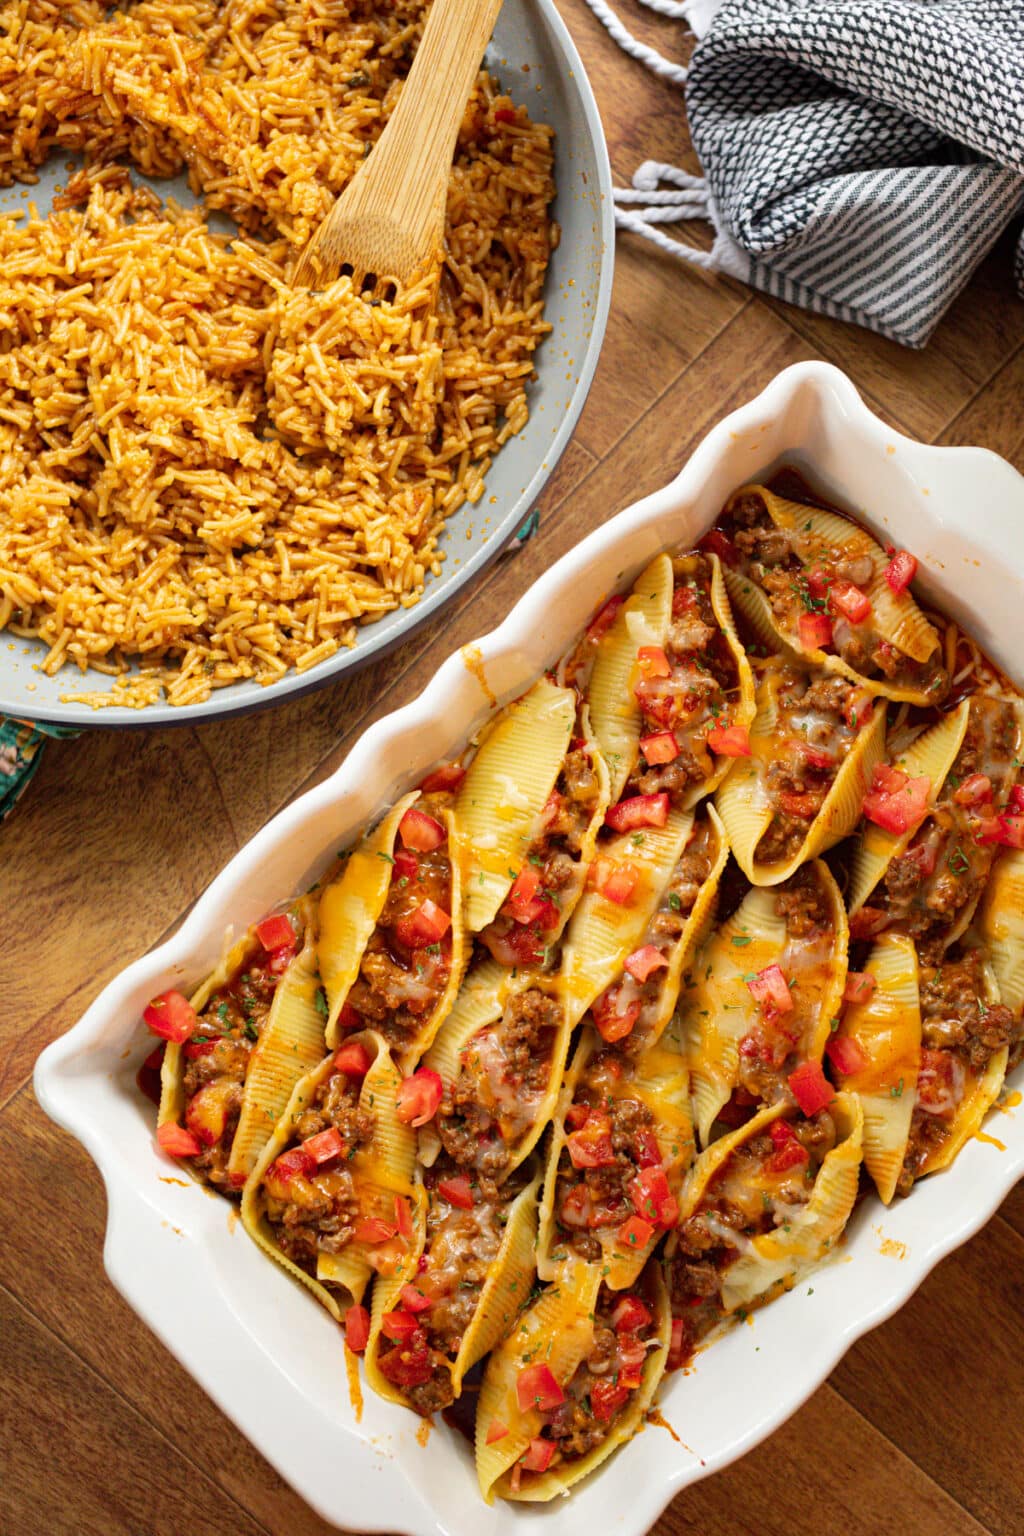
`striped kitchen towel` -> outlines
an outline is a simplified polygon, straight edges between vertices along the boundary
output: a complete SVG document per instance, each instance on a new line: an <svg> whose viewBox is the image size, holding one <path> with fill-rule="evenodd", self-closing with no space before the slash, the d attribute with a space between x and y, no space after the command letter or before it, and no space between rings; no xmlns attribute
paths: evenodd
<svg viewBox="0 0 1024 1536"><path fill-rule="evenodd" d="M638 168L632 188L616 191L618 223L687 261L729 273L774 296L864 326L913 347L922 346L974 268L1024 205L1024 0L640 0L665 16L684 17L701 36L687 71L649 48L635 56L664 77L684 85L692 139L705 173L700 178L652 161ZM712 251L696 250L668 237L659 225L706 217L717 231ZM587 0L613 35L622 22L604 0ZM1016 281L1024 295L1024 238L1017 248Z"/></svg>

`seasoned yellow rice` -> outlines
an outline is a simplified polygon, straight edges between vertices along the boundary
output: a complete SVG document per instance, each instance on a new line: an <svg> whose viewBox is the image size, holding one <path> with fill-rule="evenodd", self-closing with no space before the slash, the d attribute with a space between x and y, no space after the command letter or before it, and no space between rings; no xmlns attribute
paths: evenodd
<svg viewBox="0 0 1024 1536"><path fill-rule="evenodd" d="M554 240L551 136L482 72L463 121L449 192L444 253L419 283L390 301L362 298L345 277L315 297L288 285L297 254L383 128L416 48L429 0L152 0L112 14L92 1L15 0L0 7L0 184L30 180L48 155L84 155L48 217L0 216L0 628L48 643L47 673L67 663L123 675L133 659L142 664L113 694L71 694L94 702L190 704L243 677L271 683L290 668L305 670L354 641L359 624L418 599L427 573L439 571L438 537L450 512L479 497L493 453L525 424L533 352L544 335L542 285ZM185 210L131 180L128 164L154 178L186 173L205 206ZM228 236L210 228L210 210L223 210L245 233Z"/></svg>

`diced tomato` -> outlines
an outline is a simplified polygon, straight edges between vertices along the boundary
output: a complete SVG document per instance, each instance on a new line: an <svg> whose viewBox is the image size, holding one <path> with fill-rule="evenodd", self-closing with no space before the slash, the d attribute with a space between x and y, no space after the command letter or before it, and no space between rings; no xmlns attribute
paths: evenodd
<svg viewBox="0 0 1024 1536"><path fill-rule="evenodd" d="M184 1056L188 1059L198 1059L212 1054L216 1048L220 1037L208 1037L208 1038L188 1040L183 1047Z"/></svg>
<svg viewBox="0 0 1024 1536"><path fill-rule="evenodd" d="M541 814L541 825L546 828L554 821L559 814L564 804L564 798L560 792L553 789L549 795ZM585 742L580 745L585 746Z"/></svg>
<svg viewBox="0 0 1024 1536"><path fill-rule="evenodd" d="M353 1234L354 1240L374 1246L387 1242L398 1234L398 1227L381 1219L373 1217L359 1219L354 1225Z"/></svg>
<svg viewBox="0 0 1024 1536"><path fill-rule="evenodd" d="M844 988L843 1001L855 1004L865 1004L870 1000L876 988L877 982L875 976L868 972L858 972L848 971Z"/></svg>
<svg viewBox="0 0 1024 1536"><path fill-rule="evenodd" d="M565 1123L572 1130L578 1130L585 1124L590 1114L590 1108L587 1104L573 1103L568 1108L565 1115Z"/></svg>
<svg viewBox="0 0 1024 1536"><path fill-rule="evenodd" d="M991 780L987 775L980 773L971 773L954 790L953 798L956 803L965 806L973 806L991 801L993 797L993 788Z"/></svg>
<svg viewBox="0 0 1024 1536"><path fill-rule="evenodd" d="M652 1321L652 1314L640 1298L628 1293L616 1305L612 1313L612 1324L616 1332L637 1332Z"/></svg>
<svg viewBox="0 0 1024 1536"><path fill-rule="evenodd" d="M162 1041L152 1049L143 1062L141 1070L159 1073L166 1053L166 1041Z"/></svg>
<svg viewBox="0 0 1024 1536"><path fill-rule="evenodd" d="M443 1091L442 1080L437 1072L426 1068L421 1068L402 1081L397 1093L397 1116L399 1120L416 1128L425 1124L434 1117L441 1102Z"/></svg>
<svg viewBox="0 0 1024 1536"><path fill-rule="evenodd" d="M849 1077L864 1071L868 1064L868 1059L862 1047L857 1040L849 1036L835 1035L826 1044L826 1053L832 1066L840 1076Z"/></svg>
<svg viewBox="0 0 1024 1536"><path fill-rule="evenodd" d="M253 931L265 951L271 955L280 950L294 949L296 941L296 933L286 912L269 916L256 925Z"/></svg>
<svg viewBox="0 0 1024 1536"><path fill-rule="evenodd" d="M618 1336L619 1384L636 1389L641 1383L643 1367L647 1358L647 1349L643 1341L635 1335L624 1332Z"/></svg>
<svg viewBox="0 0 1024 1536"><path fill-rule="evenodd" d="M378 1367L387 1380L397 1387L407 1388L424 1384L430 1379L432 1372L431 1356L425 1332L417 1325L411 1338L401 1343L386 1353L382 1352L378 1361Z"/></svg>
<svg viewBox="0 0 1024 1536"><path fill-rule="evenodd" d="M629 954L624 961L624 967L638 982L643 983L657 969L668 966L668 961L655 944L646 944Z"/></svg>
<svg viewBox="0 0 1024 1536"><path fill-rule="evenodd" d="M338 1020L340 1028L351 1030L362 1028L362 1018L352 1005L346 1000L342 1005L339 1014Z"/></svg>
<svg viewBox="0 0 1024 1536"><path fill-rule="evenodd" d="M345 1043L335 1052L334 1065L336 1069L355 1079L361 1079L365 1077L371 1065L371 1058L365 1045L360 1041L351 1040Z"/></svg>
<svg viewBox="0 0 1024 1536"><path fill-rule="evenodd" d="M670 805L668 793L662 792L657 794L641 795L621 800L607 811L605 821L614 831L629 832L646 827L663 827L667 822Z"/></svg>
<svg viewBox="0 0 1024 1536"><path fill-rule="evenodd" d="M812 612L799 614L798 629L800 645L806 651L825 649L833 644L833 631L831 618L825 613Z"/></svg>
<svg viewBox="0 0 1024 1536"><path fill-rule="evenodd" d="M616 595L608 599L598 611L587 630L587 640L598 641L613 625L617 616L625 601L624 596Z"/></svg>
<svg viewBox="0 0 1024 1536"><path fill-rule="evenodd" d="M641 1170L629 1186L629 1195L638 1214L664 1230L674 1226L678 1218L678 1201L670 1190L664 1168L650 1167Z"/></svg>
<svg viewBox="0 0 1024 1536"><path fill-rule="evenodd" d="M426 1295L412 1284L406 1283L401 1287L400 1295L403 1306L413 1315L429 1309L435 1299Z"/></svg>
<svg viewBox="0 0 1024 1536"><path fill-rule="evenodd" d="M826 598L830 589L833 579L832 575L819 565L815 565L805 570L804 577L808 591L812 597L818 600Z"/></svg>
<svg viewBox="0 0 1024 1536"><path fill-rule="evenodd" d="M680 748L674 733L669 730L644 737L640 741L639 746L648 765L661 765L672 761L679 756Z"/></svg>
<svg viewBox="0 0 1024 1536"><path fill-rule="evenodd" d="M663 647L657 646L643 646L638 649L637 660L640 670L645 678L667 677L671 675L671 667Z"/></svg>
<svg viewBox="0 0 1024 1536"><path fill-rule="evenodd" d="M579 1184L571 1187L562 1200L558 1214L559 1221L564 1225L577 1229L585 1229L595 1225L593 1206L590 1196L585 1184Z"/></svg>
<svg viewBox="0 0 1024 1536"><path fill-rule="evenodd" d="M554 1441L539 1436L531 1440L521 1459L522 1470L539 1473L546 1470L554 1457L556 1447Z"/></svg>
<svg viewBox="0 0 1024 1536"><path fill-rule="evenodd" d="M285 972L296 954L294 945L281 947L270 954L267 963L267 968L272 974L280 976Z"/></svg>
<svg viewBox="0 0 1024 1536"><path fill-rule="evenodd" d="M851 689L847 696L843 709L844 718L849 725L862 728L872 715L876 702L875 697L863 688Z"/></svg>
<svg viewBox="0 0 1024 1536"><path fill-rule="evenodd" d="M196 1136L175 1122L169 1121L157 1127L156 1139L161 1148L174 1158L189 1158L198 1155L202 1149L202 1144Z"/></svg>
<svg viewBox="0 0 1024 1536"><path fill-rule="evenodd" d="M397 1234L406 1239L411 1239L413 1232L411 1204L407 1196L395 1195L394 1202L395 1225L397 1230Z"/></svg>
<svg viewBox="0 0 1024 1536"><path fill-rule="evenodd" d="M863 623L872 613L872 605L867 595L860 588L849 582L836 580L831 587L830 598L830 605L853 624Z"/></svg>
<svg viewBox="0 0 1024 1536"><path fill-rule="evenodd" d="M628 1001L624 1008L617 1005L620 992L619 987L612 987L596 1000L592 1007L592 1016L596 1027L603 1040L610 1044L616 1043L629 1035L636 1023L641 1011L641 1003L639 997Z"/></svg>
<svg viewBox="0 0 1024 1536"><path fill-rule="evenodd" d="M600 1422L609 1422L619 1410L630 1399L631 1392L629 1387L611 1378L600 1378L593 1383L590 1394L594 1417Z"/></svg>
<svg viewBox="0 0 1024 1536"><path fill-rule="evenodd" d="M662 1153L655 1134L651 1129L642 1128L634 1135L634 1160L639 1168L651 1167L660 1165L663 1160Z"/></svg>
<svg viewBox="0 0 1024 1536"><path fill-rule="evenodd" d="M813 771L822 773L831 771L835 765L835 759L832 753L809 746L804 742L799 743L800 754L806 767Z"/></svg>
<svg viewBox="0 0 1024 1536"><path fill-rule="evenodd" d="M672 1370L680 1368L687 1357L685 1327L684 1320L677 1318L672 1318L670 1344L667 1360L666 1369Z"/></svg>
<svg viewBox="0 0 1024 1536"><path fill-rule="evenodd" d="M493 1444L507 1437L509 1431L507 1425L498 1419L492 1419L488 1428L487 1434L485 1438L485 1443L489 1445Z"/></svg>
<svg viewBox="0 0 1024 1536"><path fill-rule="evenodd" d="M437 1189L439 1196L457 1209L472 1210L474 1203L472 1189L468 1175L463 1174L446 1176L438 1180Z"/></svg>
<svg viewBox="0 0 1024 1536"><path fill-rule="evenodd" d="M467 770L459 764L454 762L441 765L429 773L422 781L419 787L424 794L449 792L453 793L460 787Z"/></svg>
<svg viewBox="0 0 1024 1536"><path fill-rule="evenodd" d="M318 1166L345 1155L348 1149L347 1145L337 1128L333 1126L304 1140L301 1144L302 1148Z"/></svg>
<svg viewBox="0 0 1024 1536"><path fill-rule="evenodd" d="M216 1145L224 1134L227 1126L227 1109L223 1094L208 1086L199 1089L186 1104L185 1119L188 1129L207 1146Z"/></svg>
<svg viewBox="0 0 1024 1536"><path fill-rule="evenodd" d="M609 867L609 871L598 888L604 897L618 905L629 905L636 891L640 876L637 867L630 863L616 863L612 861L605 861Z"/></svg>
<svg viewBox="0 0 1024 1536"><path fill-rule="evenodd" d="M1008 800L1008 808L1012 813L1024 812L1024 785L1018 784L1011 788Z"/></svg>
<svg viewBox="0 0 1024 1536"><path fill-rule="evenodd" d="M825 1077L820 1062L808 1061L799 1065L788 1077L788 1084L803 1114L808 1117L827 1107L835 1098L835 1090Z"/></svg>
<svg viewBox="0 0 1024 1536"><path fill-rule="evenodd" d="M888 914L884 909L865 906L849 916L850 939L863 940L873 937L883 930L888 922Z"/></svg>
<svg viewBox="0 0 1024 1536"><path fill-rule="evenodd" d="M507 124L514 124L517 120L517 115L514 109L501 107L494 110L493 116L496 123Z"/></svg>
<svg viewBox="0 0 1024 1536"><path fill-rule="evenodd" d="M698 542L698 547L708 553L716 554L722 562L731 566L738 566L741 562L741 557L732 540L721 530L717 528L711 528Z"/></svg>
<svg viewBox="0 0 1024 1536"><path fill-rule="evenodd" d="M638 1250L644 1248L649 1243L655 1232L655 1226L638 1215L631 1215L618 1229L616 1233L616 1240L619 1246L627 1250Z"/></svg>
<svg viewBox="0 0 1024 1536"><path fill-rule="evenodd" d="M777 1173L785 1172L793 1168L806 1165L809 1161L809 1153L795 1136L791 1134L787 1139L776 1144L776 1149L769 1157L766 1165L769 1171Z"/></svg>
<svg viewBox="0 0 1024 1536"><path fill-rule="evenodd" d="M177 1043L183 1043L197 1029L197 1014L188 999L179 991L169 990L150 1001L143 1013L143 1020L152 1033L163 1039Z"/></svg>
<svg viewBox="0 0 1024 1536"><path fill-rule="evenodd" d="M1003 814L998 817L1000 832L998 839L1000 844L1017 849L1024 848L1024 814Z"/></svg>
<svg viewBox="0 0 1024 1536"><path fill-rule="evenodd" d="M363 1354L368 1341L370 1328L370 1316L367 1308L361 1305L351 1305L346 1311L344 1321L346 1345L355 1354Z"/></svg>
<svg viewBox="0 0 1024 1536"><path fill-rule="evenodd" d="M938 850L934 843L924 842L907 851L903 857L905 863L913 865L919 873L922 879L926 879L934 873L936 867Z"/></svg>
<svg viewBox="0 0 1024 1536"><path fill-rule="evenodd" d="M537 924L522 925L515 924L505 933L486 931L485 943L498 963L511 967L530 967L542 963L547 943Z"/></svg>
<svg viewBox="0 0 1024 1536"><path fill-rule="evenodd" d="M793 791L784 789L779 792L780 808L787 814L793 817L805 820L813 818L821 807L822 799L819 791Z"/></svg>
<svg viewBox="0 0 1024 1536"><path fill-rule="evenodd" d="M735 758L751 756L751 747L748 727L733 725L726 727L717 726L709 730L706 739L708 747L715 755Z"/></svg>
<svg viewBox="0 0 1024 1536"><path fill-rule="evenodd" d="M696 597L692 588L684 585L674 588L671 611L673 618L678 618L693 609L696 605Z"/></svg>
<svg viewBox="0 0 1024 1536"><path fill-rule="evenodd" d="M794 1007L792 995L784 974L778 964L772 964L759 972L746 983L749 991L765 1013L778 1015L791 1012Z"/></svg>
<svg viewBox="0 0 1024 1536"><path fill-rule="evenodd" d="M547 1363L539 1363L526 1366L519 1371L516 1382L517 1399L520 1412L526 1413L534 1408L545 1414L565 1401L565 1394Z"/></svg>
<svg viewBox="0 0 1024 1536"><path fill-rule="evenodd" d="M398 829L402 842L406 848L418 852L428 852L437 848L446 841L447 835L445 827L433 817L413 805L403 816Z"/></svg>
<svg viewBox="0 0 1024 1536"><path fill-rule="evenodd" d="M527 863L519 872L512 885L507 899L515 921L526 923L532 920L530 910L541 884L541 876L539 868L531 863Z"/></svg>
<svg viewBox="0 0 1024 1536"><path fill-rule="evenodd" d="M917 1105L923 1112L942 1117L947 1117L953 1114L961 1101L965 1079L965 1071L962 1063L953 1052L939 1049L922 1048L917 1083Z"/></svg>
<svg viewBox="0 0 1024 1536"><path fill-rule="evenodd" d="M897 595L904 593L915 578L918 567L917 557L904 550L900 550L894 554L884 572L885 578L892 591Z"/></svg>
<svg viewBox="0 0 1024 1536"><path fill-rule="evenodd" d="M931 780L927 775L912 779L902 771L882 763L874 768L871 790L863 799L862 814L884 830L897 837L916 830L926 816L932 788Z"/></svg>
<svg viewBox="0 0 1024 1536"><path fill-rule="evenodd" d="M440 941L451 926L451 916L431 899L427 898L409 915L400 918L393 924L393 931L399 942L408 949L420 948Z"/></svg>
<svg viewBox="0 0 1024 1536"><path fill-rule="evenodd" d="M309 1177L315 1172L316 1164L312 1158L301 1145L283 1152L272 1164L271 1171L275 1179L286 1183L297 1177Z"/></svg>
<svg viewBox="0 0 1024 1536"><path fill-rule="evenodd" d="M566 1147L575 1169L601 1167L614 1165L616 1158L612 1145L610 1123L604 1116L592 1115L581 1129L570 1134L566 1140Z"/></svg>

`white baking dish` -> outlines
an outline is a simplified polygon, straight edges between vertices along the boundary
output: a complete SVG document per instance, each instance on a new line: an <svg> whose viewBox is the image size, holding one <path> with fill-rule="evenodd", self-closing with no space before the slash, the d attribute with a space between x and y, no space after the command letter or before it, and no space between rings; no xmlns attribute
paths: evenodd
<svg viewBox="0 0 1024 1536"><path fill-rule="evenodd" d="M521 692L564 647L603 594L627 580L659 549L699 536L734 487L788 460L882 535L919 555L924 591L965 623L1019 684L1024 478L988 451L926 447L897 435L869 412L844 374L824 364L805 364L784 371L758 398L720 423L670 485L607 522L545 574L494 633L447 661L418 699L370 728L335 775L277 816L225 867L175 936L112 981L75 1028L45 1051L36 1068L35 1088L44 1110L83 1142L103 1174L110 1206L104 1263L114 1284L221 1407L322 1516L344 1526L422 1536L502 1536L535 1521L551 1536L594 1530L640 1536L679 1489L728 1463L772 1431L816 1389L854 1339L899 1308L938 1260L980 1228L1024 1171L1024 1117L1007 1112L994 1131L1006 1148L972 1141L951 1170L925 1182L887 1213L874 1199L863 1203L835 1260L813 1278L705 1351L692 1372L668 1380L660 1407L684 1443L651 1426L570 1498L538 1510L481 1504L468 1445L442 1425L422 1448L414 1416L368 1395L360 1425L348 1404L340 1334L325 1312L256 1250L225 1203L165 1178L172 1170L152 1143L153 1111L134 1086L134 1071L149 1047L137 1023L146 1000L169 985L193 985L216 960L227 925L240 928L310 882L357 828L433 764L458 749L489 708L488 688L500 699Z"/></svg>

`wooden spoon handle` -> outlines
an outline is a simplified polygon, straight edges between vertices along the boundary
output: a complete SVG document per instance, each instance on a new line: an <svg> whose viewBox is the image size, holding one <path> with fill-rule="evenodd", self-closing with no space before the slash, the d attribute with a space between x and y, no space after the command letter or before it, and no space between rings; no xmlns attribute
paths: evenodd
<svg viewBox="0 0 1024 1536"><path fill-rule="evenodd" d="M443 213L456 137L468 98L503 0L433 0L420 44L397 105L371 156L360 168L345 195L346 214L400 214L401 222L426 254Z"/></svg>

